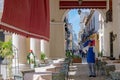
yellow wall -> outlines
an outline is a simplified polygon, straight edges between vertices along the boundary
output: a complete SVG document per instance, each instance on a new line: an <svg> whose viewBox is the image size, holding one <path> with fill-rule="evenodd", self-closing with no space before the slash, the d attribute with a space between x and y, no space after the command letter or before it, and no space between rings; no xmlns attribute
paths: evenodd
<svg viewBox="0 0 120 80"><path fill-rule="evenodd" d="M95 47L98 53L99 51L99 35L95 33L96 34L94 34L89 37L95 40Z"/></svg>

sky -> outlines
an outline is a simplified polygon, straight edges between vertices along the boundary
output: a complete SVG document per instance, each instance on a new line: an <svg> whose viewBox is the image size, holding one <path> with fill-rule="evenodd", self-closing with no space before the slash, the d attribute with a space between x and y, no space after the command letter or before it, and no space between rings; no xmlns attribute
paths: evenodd
<svg viewBox="0 0 120 80"><path fill-rule="evenodd" d="M80 15L78 14L78 10L77 9L73 9L68 12L68 17L69 23L73 23L72 24L73 29L77 35L79 31L80 29L80 25L79 27L80 23L79 25L80 21Z"/></svg>
<svg viewBox="0 0 120 80"><path fill-rule="evenodd" d="M80 30L80 23L85 15L88 15L90 11L89 9L81 9L81 13L82 12L80 16L78 13L78 9L71 9L68 13L68 19L70 24L71 22L74 32L75 30L75 32L77 36L78 39L78 34Z"/></svg>
<svg viewBox="0 0 120 80"><path fill-rule="evenodd" d="M3 0L0 0L0 11L2 11L3 7Z"/></svg>

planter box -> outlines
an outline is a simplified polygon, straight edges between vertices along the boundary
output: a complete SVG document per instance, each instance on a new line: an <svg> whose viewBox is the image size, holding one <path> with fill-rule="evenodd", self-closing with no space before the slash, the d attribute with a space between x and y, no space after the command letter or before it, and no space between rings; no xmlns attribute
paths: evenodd
<svg viewBox="0 0 120 80"><path fill-rule="evenodd" d="M82 63L82 59L80 58L73 58L73 61L71 62L76 63Z"/></svg>

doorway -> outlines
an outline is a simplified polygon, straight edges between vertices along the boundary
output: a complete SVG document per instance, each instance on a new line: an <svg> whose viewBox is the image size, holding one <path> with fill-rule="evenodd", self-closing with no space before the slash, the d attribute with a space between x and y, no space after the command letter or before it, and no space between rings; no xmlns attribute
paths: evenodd
<svg viewBox="0 0 120 80"><path fill-rule="evenodd" d="M113 32L110 32L110 57L113 57L113 41L112 36L113 38Z"/></svg>

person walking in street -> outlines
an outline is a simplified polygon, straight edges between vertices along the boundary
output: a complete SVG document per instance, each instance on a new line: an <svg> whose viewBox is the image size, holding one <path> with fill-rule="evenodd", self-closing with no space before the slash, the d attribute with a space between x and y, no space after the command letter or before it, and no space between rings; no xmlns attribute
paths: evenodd
<svg viewBox="0 0 120 80"><path fill-rule="evenodd" d="M94 41L90 41L88 45L84 50L85 51L87 51L87 61L89 69L89 77L96 77L95 63L95 58L96 60L95 56L96 52L93 42Z"/></svg>

